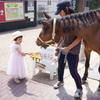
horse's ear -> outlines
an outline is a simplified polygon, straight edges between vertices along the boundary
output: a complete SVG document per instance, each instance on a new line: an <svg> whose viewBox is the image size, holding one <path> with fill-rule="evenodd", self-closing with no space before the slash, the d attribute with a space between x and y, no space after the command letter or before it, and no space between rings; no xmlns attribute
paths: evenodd
<svg viewBox="0 0 100 100"><path fill-rule="evenodd" d="M42 24L46 27L52 26L50 25L52 24L45 21L41 21Z"/></svg>
<svg viewBox="0 0 100 100"><path fill-rule="evenodd" d="M50 19L52 17L50 16L45 12L43 12L43 13L47 19Z"/></svg>

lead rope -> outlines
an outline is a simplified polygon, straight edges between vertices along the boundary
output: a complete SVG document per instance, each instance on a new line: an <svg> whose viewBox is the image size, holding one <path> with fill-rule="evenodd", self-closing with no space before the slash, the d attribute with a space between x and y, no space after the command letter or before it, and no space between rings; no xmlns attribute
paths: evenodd
<svg viewBox="0 0 100 100"><path fill-rule="evenodd" d="M56 18L54 18L53 27L52 39L53 41L55 37L55 32L56 22Z"/></svg>
<svg viewBox="0 0 100 100"><path fill-rule="evenodd" d="M64 56L65 54L64 63L68 62L67 61L67 56L69 52L66 53L62 52L59 48L58 60L59 60L61 53L61 51Z"/></svg>
<svg viewBox="0 0 100 100"><path fill-rule="evenodd" d="M99 58L99 62L98 67L99 65L98 69L100 67L100 56ZM100 86L100 74L99 76L99 84ZM98 71L99 71L100 70L98 70ZM99 87L99 88L100 88L100 87Z"/></svg>
<svg viewBox="0 0 100 100"><path fill-rule="evenodd" d="M67 56L69 52L68 52L66 53L65 54L64 63L68 62L67 61Z"/></svg>

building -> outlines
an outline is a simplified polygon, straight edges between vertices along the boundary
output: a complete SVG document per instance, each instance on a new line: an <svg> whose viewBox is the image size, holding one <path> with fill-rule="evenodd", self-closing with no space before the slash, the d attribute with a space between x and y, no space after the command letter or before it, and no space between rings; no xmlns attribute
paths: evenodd
<svg viewBox="0 0 100 100"><path fill-rule="evenodd" d="M45 19L43 15L43 12L47 12L50 16L54 17L58 17L54 15L54 14L56 10L56 4L59 3L57 2L61 0L37 0L37 19L38 21L41 20Z"/></svg>
<svg viewBox="0 0 100 100"><path fill-rule="evenodd" d="M3 27L1 28L0 29L0 31L5 31L15 29L21 28L32 27L37 25L37 22L38 24L40 20L45 20L45 18L43 14L43 12L47 12L50 16L55 17L61 17L58 15L54 15L55 12L57 8L56 7L57 3L63 0L0 0L0 7L2 7L3 4L1 2L23 2L24 6L23 6L24 8L23 19L18 20L16 16L16 19L11 19L13 18L7 19L4 15L4 19L5 17L6 19L2 21L2 13L5 13L5 11L2 12L0 9L0 27ZM77 7L77 11L80 12L87 11L91 9L92 8L91 5L93 0L68 0L71 2L71 6L76 9ZM98 5L95 6L98 6L100 4L100 1L98 4ZM95 0L99 2L100 0ZM6 10L5 7L4 10Z"/></svg>
<svg viewBox="0 0 100 100"><path fill-rule="evenodd" d="M55 17L61 17L58 15L54 15L55 12L57 8L56 9L56 4L61 1L63 0L37 0L37 23L39 20L43 20L46 18L43 16L43 12L47 12L50 16ZM83 12L85 9L86 1L84 0L79 0L79 4L78 2L79 6L78 4L78 10L79 12ZM76 3L76 1L78 0L68 0L71 2L71 6L74 8L77 8L75 7Z"/></svg>
<svg viewBox="0 0 100 100"><path fill-rule="evenodd" d="M42 11L43 12L47 12L50 16L54 17L58 17L60 15L56 16L58 15L55 16L54 14L56 10L56 4L61 1L63 0L37 0L37 20L43 20L44 18ZM96 2L97 1L98 3L96 8L95 9L98 7L100 7L100 0L69 0L71 2L71 6L74 8L76 8L76 4L78 1L78 12L89 11L91 9L93 9L92 6L94 3L94 1Z"/></svg>

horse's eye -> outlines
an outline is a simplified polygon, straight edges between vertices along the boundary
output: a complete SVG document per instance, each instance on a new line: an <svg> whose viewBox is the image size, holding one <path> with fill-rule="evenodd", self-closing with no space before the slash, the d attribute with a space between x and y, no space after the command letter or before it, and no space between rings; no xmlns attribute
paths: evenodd
<svg viewBox="0 0 100 100"><path fill-rule="evenodd" d="M46 33L46 30L42 30L42 33L45 37Z"/></svg>
<svg viewBox="0 0 100 100"><path fill-rule="evenodd" d="M48 33L48 31L50 34L50 30L49 32L48 29L47 27L43 27L42 29L42 33L45 37L46 33Z"/></svg>

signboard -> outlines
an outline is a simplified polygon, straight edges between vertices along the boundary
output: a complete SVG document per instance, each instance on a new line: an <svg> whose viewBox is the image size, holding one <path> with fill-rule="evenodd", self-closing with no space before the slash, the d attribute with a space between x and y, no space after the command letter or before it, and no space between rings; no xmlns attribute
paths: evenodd
<svg viewBox="0 0 100 100"><path fill-rule="evenodd" d="M28 18L34 18L34 13L32 12L28 12Z"/></svg>
<svg viewBox="0 0 100 100"><path fill-rule="evenodd" d="M4 2L0 2L0 22L4 22L5 21L5 17L4 8Z"/></svg>
<svg viewBox="0 0 100 100"><path fill-rule="evenodd" d="M28 11L34 11L34 6L30 7L28 7Z"/></svg>
<svg viewBox="0 0 100 100"><path fill-rule="evenodd" d="M25 19L24 12L24 2L13 2L9 1L11 2L0 2L0 22L7 22L10 21L8 22L13 21L24 20Z"/></svg>
<svg viewBox="0 0 100 100"><path fill-rule="evenodd" d="M41 64L43 63L36 62L36 65L39 70L44 71L46 66L47 65Z"/></svg>

